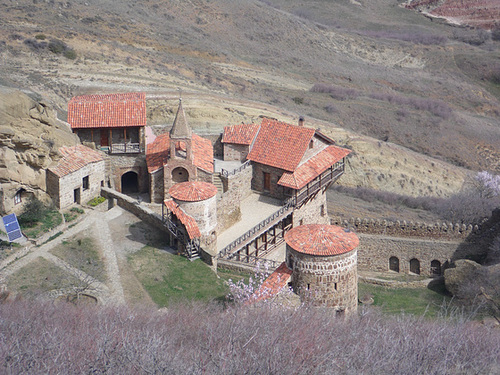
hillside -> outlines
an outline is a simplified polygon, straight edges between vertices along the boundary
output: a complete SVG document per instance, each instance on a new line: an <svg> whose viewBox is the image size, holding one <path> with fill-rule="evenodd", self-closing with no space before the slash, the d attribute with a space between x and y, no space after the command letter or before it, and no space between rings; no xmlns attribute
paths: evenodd
<svg viewBox="0 0 500 375"><path fill-rule="evenodd" d="M219 117L219 111L237 113L231 118L246 117L237 115L241 103L253 113L269 105L281 113L278 117L305 115L322 121L322 129L345 129L356 137L363 135L401 145L423 154L472 169L500 171L499 138L500 88L496 79L500 43L489 40L477 47L453 38L453 28L429 20L388 0L368 2L280 1L178 1L166 3L152 0L143 2L123 1L120 7L107 0L44 3L22 0L0 4L0 84L31 89L44 95L54 104L63 118L68 99L74 95L88 93L145 90L149 95L160 94L175 97L178 87L193 98L203 97L209 105L226 102L216 113L201 108L195 116L205 130L220 131L224 117ZM154 109L156 124L166 123L169 109Z"/></svg>
<svg viewBox="0 0 500 375"><path fill-rule="evenodd" d="M408 9L416 9L423 13L431 16L445 19L448 23L463 24L475 27L479 27L487 29L494 29L500 27L500 2L493 0L477 0L465 2L461 0L447 0L443 1L433 0L410 0L406 6Z"/></svg>

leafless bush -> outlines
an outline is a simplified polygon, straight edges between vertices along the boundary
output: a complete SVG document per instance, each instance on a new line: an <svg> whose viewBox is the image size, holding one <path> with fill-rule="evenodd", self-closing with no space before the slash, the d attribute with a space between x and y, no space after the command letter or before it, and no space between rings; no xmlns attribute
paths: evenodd
<svg viewBox="0 0 500 375"><path fill-rule="evenodd" d="M349 88L322 83L314 84L310 91L318 93L328 93L333 99L340 100L354 99L359 96L359 92L353 89Z"/></svg>
<svg viewBox="0 0 500 375"><path fill-rule="evenodd" d="M430 45L443 45L447 42L447 38L445 36L435 35L413 32L401 32L379 31L371 31L363 34L371 37L401 40L417 44Z"/></svg>
<svg viewBox="0 0 500 375"><path fill-rule="evenodd" d="M39 51L43 50L47 47L48 43L47 42L39 41L35 39L25 39L23 43L28 46L28 47L34 51Z"/></svg>
<svg viewBox="0 0 500 375"><path fill-rule="evenodd" d="M338 110L335 105L331 104L327 104L324 108L324 110L328 113L338 113Z"/></svg>
<svg viewBox="0 0 500 375"><path fill-rule="evenodd" d="M429 112L436 116L447 119L451 116L452 112L451 108L445 103L439 100L434 99L420 98L414 98L406 97L394 94L386 93L372 93L368 96L377 100L386 101L392 104L400 105L404 105L412 107L418 110L424 110Z"/></svg>
<svg viewBox="0 0 500 375"><path fill-rule="evenodd" d="M408 374L490 373L495 371L500 360L500 334L477 325L439 320L431 321L408 316L383 317L374 311L365 312L363 316L345 320L335 319L330 311L318 309L281 310L268 306L261 308L230 308L223 311L219 306L182 304L162 313L144 309L83 307L77 308L68 304L44 304L19 301L0 305L1 321L0 364L6 373L118 373L123 374L164 373L187 374L304 374L340 373L345 374Z"/></svg>
<svg viewBox="0 0 500 375"><path fill-rule="evenodd" d="M485 43L490 37L490 34L486 31L482 29L471 30L469 29L455 29L453 32L453 38L468 44L478 46Z"/></svg>

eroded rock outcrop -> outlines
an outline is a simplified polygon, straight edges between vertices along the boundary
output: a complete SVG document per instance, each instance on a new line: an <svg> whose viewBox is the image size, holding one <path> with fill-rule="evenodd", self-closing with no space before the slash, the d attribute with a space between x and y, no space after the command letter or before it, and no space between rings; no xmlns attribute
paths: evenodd
<svg viewBox="0 0 500 375"><path fill-rule="evenodd" d="M71 145L79 143L78 139L72 132L67 124L57 119L55 110L42 100L37 100L18 90L0 86L0 215L12 211L18 211L19 202L15 202L14 197L21 188L29 195L33 194L44 201L48 199L45 193L45 170L50 164L59 159L58 150L62 145Z"/></svg>

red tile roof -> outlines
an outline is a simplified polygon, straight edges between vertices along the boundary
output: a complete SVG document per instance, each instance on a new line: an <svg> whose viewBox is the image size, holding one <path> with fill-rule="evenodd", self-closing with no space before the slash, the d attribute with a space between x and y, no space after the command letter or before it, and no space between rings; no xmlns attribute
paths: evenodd
<svg viewBox="0 0 500 375"><path fill-rule="evenodd" d="M249 160L288 171L292 172L296 169L309 145L310 140L314 136L315 130L308 128L284 123L269 119L263 119L260 130L257 136L253 147L247 157Z"/></svg>
<svg viewBox="0 0 500 375"><path fill-rule="evenodd" d="M87 95L72 98L68 104L68 121L72 128L103 128L126 127L137 127L146 125L146 106L145 93L127 93L123 94Z"/></svg>
<svg viewBox="0 0 500 375"><path fill-rule="evenodd" d="M289 281L293 271L288 268L285 262L283 262L262 284L252 295L248 301L248 303L254 303L266 300L276 295L286 287Z"/></svg>
<svg viewBox="0 0 500 375"><path fill-rule="evenodd" d="M153 173L161 168L167 163L169 155L170 149L170 139L168 133L164 133L156 137L154 141L147 146L146 156L146 160L149 173Z"/></svg>
<svg viewBox="0 0 500 375"><path fill-rule="evenodd" d="M193 133L192 136L193 158L193 162L195 166L207 172L212 173L214 172L213 147L211 141L207 139L201 137Z"/></svg>
<svg viewBox="0 0 500 375"><path fill-rule="evenodd" d="M147 146L146 159L149 173L152 173L158 170L167 164L170 151L170 140L168 132L155 137L157 138ZM213 147L210 141L195 134L192 134L193 160L193 164L197 167L212 174L214 170L213 155Z"/></svg>
<svg viewBox="0 0 500 375"><path fill-rule="evenodd" d="M48 169L57 175L57 176L62 177L67 175L91 163L103 161L103 157L99 152L82 145L71 146L61 147L59 151L63 157L59 161L55 167L51 167Z"/></svg>
<svg viewBox="0 0 500 375"><path fill-rule="evenodd" d="M250 145L253 141L260 127L260 124L243 124L239 125L229 126L224 127L224 131L222 141L222 143L229 143L246 145Z"/></svg>
<svg viewBox="0 0 500 375"><path fill-rule="evenodd" d="M349 252L357 247L359 243L359 239L355 233L344 229L340 227L331 225L311 224L296 226L285 234L285 240L288 246L298 252L311 255L322 256L329 256L338 255Z"/></svg>
<svg viewBox="0 0 500 375"><path fill-rule="evenodd" d="M217 187L210 183L199 181L189 181L187 182L177 183L169 189L169 193L174 199L184 201L193 202L205 200L214 197L217 193Z"/></svg>
<svg viewBox="0 0 500 375"><path fill-rule="evenodd" d="M283 173L283 174L278 182L279 185L296 189L301 189L308 183L321 174L337 162L341 160L349 154L351 150L331 145L298 167L293 173L287 172Z"/></svg>
<svg viewBox="0 0 500 375"><path fill-rule="evenodd" d="M188 215L180 208L178 204L171 199L164 201L165 206L176 216L185 227L189 237L192 239L201 237L201 233L197 224L194 218Z"/></svg>

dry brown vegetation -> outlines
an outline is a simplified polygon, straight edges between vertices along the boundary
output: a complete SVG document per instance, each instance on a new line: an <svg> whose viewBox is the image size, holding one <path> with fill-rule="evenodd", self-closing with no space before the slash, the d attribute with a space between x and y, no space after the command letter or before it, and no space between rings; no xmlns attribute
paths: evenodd
<svg viewBox="0 0 500 375"><path fill-rule="evenodd" d="M0 364L6 373L60 373L181 374L323 374L327 373L360 374L458 374L468 373L485 374L497 373L500 368L500 336L498 331L464 320L465 315L454 315L458 320L429 320L407 316L385 318L373 311L347 321L333 318L330 311L315 309L284 310L267 307L257 308L224 308L214 305L185 304L159 312L147 309L78 307L65 303L46 304L18 301L0 305L0 332Z"/></svg>

